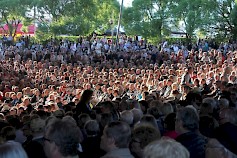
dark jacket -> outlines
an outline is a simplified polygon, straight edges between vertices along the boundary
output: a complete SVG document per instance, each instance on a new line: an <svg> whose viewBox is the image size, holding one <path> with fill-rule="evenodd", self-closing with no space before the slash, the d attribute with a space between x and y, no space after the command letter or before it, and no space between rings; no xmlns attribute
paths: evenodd
<svg viewBox="0 0 237 158"><path fill-rule="evenodd" d="M190 158L205 158L205 146L207 142L206 138L195 132L188 132L183 134L182 134L177 137L176 140L177 141L181 143L181 144L187 148L190 153Z"/></svg>
<svg viewBox="0 0 237 158"><path fill-rule="evenodd" d="M82 102L80 101L76 106L76 113L78 117L81 113L83 113L90 114L92 110L91 109L90 105L85 103L86 102Z"/></svg>
<svg viewBox="0 0 237 158"><path fill-rule="evenodd" d="M100 136L95 136L93 137L89 137L85 138L83 142L81 143L83 151L83 153L80 158L99 158L106 154L104 151L100 149Z"/></svg>
<svg viewBox="0 0 237 158"><path fill-rule="evenodd" d="M25 147L24 145L24 148L29 158L46 158L46 155L44 151L43 144L43 138L38 139L34 140L33 140L29 142Z"/></svg>
<svg viewBox="0 0 237 158"><path fill-rule="evenodd" d="M237 154L237 126L233 124L228 122L228 123L223 124L218 127L215 131L214 134L216 139L223 145L228 149L234 153Z"/></svg>

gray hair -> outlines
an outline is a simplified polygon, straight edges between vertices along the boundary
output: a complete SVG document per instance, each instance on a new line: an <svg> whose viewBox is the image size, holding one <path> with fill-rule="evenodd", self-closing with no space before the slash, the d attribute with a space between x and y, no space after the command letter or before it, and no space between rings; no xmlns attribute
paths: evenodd
<svg viewBox="0 0 237 158"><path fill-rule="evenodd" d="M125 111L122 112L120 118L121 116L120 120L129 124L130 125L134 124L133 123L133 113L130 111L125 110Z"/></svg>
<svg viewBox="0 0 237 158"><path fill-rule="evenodd" d="M206 103L212 106L213 109L217 108L217 103L215 99L210 97L206 98L204 98L202 102L202 103Z"/></svg>
<svg viewBox="0 0 237 158"><path fill-rule="evenodd" d="M120 121L110 122L105 128L104 131L106 133L107 137L112 138L114 138L116 146L119 148L127 148L131 137L131 130L128 124L124 122Z"/></svg>
<svg viewBox="0 0 237 158"><path fill-rule="evenodd" d="M229 106L229 100L225 98L221 98L219 101L219 105L221 109L226 108L230 107Z"/></svg>
<svg viewBox="0 0 237 158"><path fill-rule="evenodd" d="M199 117L196 111L193 109L189 107L185 107L181 109L177 112L177 116L176 116L178 120L182 121L183 128L184 128L190 131L197 131L195 130L199 129Z"/></svg>
<svg viewBox="0 0 237 158"><path fill-rule="evenodd" d="M21 144L20 144L16 142L8 142L2 145L0 145L0 157L3 158L28 158L28 157L24 149L22 148Z"/></svg>
<svg viewBox="0 0 237 158"><path fill-rule="evenodd" d="M175 141L176 140L168 139L160 139L162 140L155 141L149 144L149 145L145 147L144 152L144 158L189 158L190 155L188 150L181 144L180 143Z"/></svg>
<svg viewBox="0 0 237 158"><path fill-rule="evenodd" d="M142 110L134 108L134 109L131 110L131 111L133 114L133 123L135 124L140 121L143 116L143 114Z"/></svg>
<svg viewBox="0 0 237 158"><path fill-rule="evenodd" d="M81 133L79 128L70 120L57 120L52 123L51 123L46 132L48 135L47 137L51 140L55 142L55 143L58 147L61 154L66 157L69 156L73 156L77 155L77 147L81 140Z"/></svg>
<svg viewBox="0 0 237 158"><path fill-rule="evenodd" d="M89 122L88 120L84 126L85 131L86 130L87 135L97 135L100 131L99 125L97 121L95 120L89 120Z"/></svg>

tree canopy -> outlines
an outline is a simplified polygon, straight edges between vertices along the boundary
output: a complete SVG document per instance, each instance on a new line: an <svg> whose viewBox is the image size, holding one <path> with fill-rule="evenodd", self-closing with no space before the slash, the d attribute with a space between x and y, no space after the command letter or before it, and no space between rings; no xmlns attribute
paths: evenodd
<svg viewBox="0 0 237 158"><path fill-rule="evenodd" d="M133 0L132 6L123 9L122 24L127 34L132 35L139 35L149 39L162 39L162 38L170 35L173 31L185 33L187 38L193 38L197 32L201 32L205 36L217 36L236 39L237 35L237 0L145 0ZM25 26L33 22L37 22L39 26L38 30L43 34L48 33L55 35L67 34L70 35L88 35L95 31L100 33L105 31L105 30L114 28L117 23L119 15L119 8L120 6L118 0L0 0L0 24L3 29L3 24L7 24L9 29L6 33L15 36L16 32L16 28L19 23L23 23Z"/></svg>

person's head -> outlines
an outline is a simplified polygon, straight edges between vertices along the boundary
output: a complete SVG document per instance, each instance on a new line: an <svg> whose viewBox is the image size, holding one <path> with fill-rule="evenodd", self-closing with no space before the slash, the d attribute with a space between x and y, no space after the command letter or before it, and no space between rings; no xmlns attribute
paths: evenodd
<svg viewBox="0 0 237 158"><path fill-rule="evenodd" d="M192 67L188 67L187 71L188 69L188 73L191 73L189 74L193 73L193 68Z"/></svg>
<svg viewBox="0 0 237 158"><path fill-rule="evenodd" d="M93 90L88 89L84 91L83 92L81 96L81 101L88 102L92 99L93 94Z"/></svg>
<svg viewBox="0 0 237 158"><path fill-rule="evenodd" d="M14 140L16 137L16 135L15 128L11 126L7 126L3 128L2 127L1 133L1 137L2 137L4 141Z"/></svg>
<svg viewBox="0 0 237 158"><path fill-rule="evenodd" d="M133 123L133 113L130 111L126 110L122 112L120 116L120 120L129 124L130 125L134 124Z"/></svg>
<svg viewBox="0 0 237 158"><path fill-rule="evenodd" d="M176 113L171 113L167 115L164 120L165 129L169 131L174 131L175 129L175 123Z"/></svg>
<svg viewBox="0 0 237 158"><path fill-rule="evenodd" d="M209 98L204 98L202 102L202 103L206 103L210 105L213 109L217 108L217 104L215 99L214 98L208 97Z"/></svg>
<svg viewBox="0 0 237 158"><path fill-rule="evenodd" d="M213 139L209 139L206 145L206 147L205 154L206 158L230 158L235 157L234 154L233 154L227 149L219 142L217 141L219 140Z"/></svg>
<svg viewBox="0 0 237 158"><path fill-rule="evenodd" d="M186 133L186 132L190 131L194 132L199 129L199 117L196 111L192 108L188 107L184 107L179 110L178 111L176 115L175 128L176 132L180 134Z"/></svg>
<svg viewBox="0 0 237 158"><path fill-rule="evenodd" d="M219 114L219 123L222 124L229 122L229 123L236 124L237 122L237 118L235 109L231 108L225 108L221 110Z"/></svg>
<svg viewBox="0 0 237 158"><path fill-rule="evenodd" d="M90 120L91 120L90 116L88 114L84 113L83 113L79 115L78 120L78 124L80 128L84 128L85 123Z"/></svg>
<svg viewBox="0 0 237 158"><path fill-rule="evenodd" d="M59 157L57 158L64 157L69 157L77 155L77 151L78 145L80 142L81 141L80 130L72 121L66 120L56 120L50 124L47 128L44 135L44 147L45 153L48 158L52 158Z"/></svg>
<svg viewBox="0 0 237 158"><path fill-rule="evenodd" d="M145 147L144 152L144 158L189 158L190 155L188 150L181 144L172 139L160 139L162 140L155 141L149 144L149 145Z"/></svg>
<svg viewBox="0 0 237 158"><path fill-rule="evenodd" d="M202 103L200 106L200 115L212 115L213 113L213 106L212 108L211 104L206 103Z"/></svg>
<svg viewBox="0 0 237 158"><path fill-rule="evenodd" d="M130 127L127 123L119 121L115 121L108 124L104 129L103 134L101 138L100 148L105 151L108 152L113 150L117 148L127 148L128 146L131 135L131 131Z"/></svg>
<svg viewBox="0 0 237 158"><path fill-rule="evenodd" d="M146 114L148 115L144 115L141 119L140 123L143 124L149 124L158 129L158 126L156 120L154 116L150 115Z"/></svg>
<svg viewBox="0 0 237 158"><path fill-rule="evenodd" d="M167 115L170 113L174 112L174 110L173 106L169 103L164 103L164 105L160 107L160 112L161 110L162 115L166 116Z"/></svg>
<svg viewBox="0 0 237 158"><path fill-rule="evenodd" d="M158 129L148 124L142 124L137 126L136 126L132 132L132 134L130 144L130 149L132 153L138 157L143 157L143 149L151 142L160 139L160 133Z"/></svg>
<svg viewBox="0 0 237 158"><path fill-rule="evenodd" d="M40 134L41 132L41 135L44 131L45 125L45 121L43 119L39 118L33 118L30 122L30 127L33 134Z"/></svg>
<svg viewBox="0 0 237 158"><path fill-rule="evenodd" d="M162 114L158 107L156 106L155 106L148 108L147 113L148 114L149 114L155 117L155 119L159 119L162 115Z"/></svg>
<svg viewBox="0 0 237 158"><path fill-rule="evenodd" d="M109 113L113 111L114 107L114 103L110 101L105 101L100 103L101 109L102 112L105 113Z"/></svg>
<svg viewBox="0 0 237 158"><path fill-rule="evenodd" d="M103 128L107 125L113 121L113 117L111 113L102 113L100 119L100 124Z"/></svg>
<svg viewBox="0 0 237 158"><path fill-rule="evenodd" d="M12 141L13 142L8 142L4 144L0 145L0 157L3 158L28 158L28 157L25 151L20 144Z"/></svg>
<svg viewBox="0 0 237 158"><path fill-rule="evenodd" d="M97 121L95 120L90 120L88 121L87 121L84 127L84 128L86 132L87 136L96 136L100 131L99 125Z"/></svg>
<svg viewBox="0 0 237 158"><path fill-rule="evenodd" d="M134 109L136 108L132 109L131 111L133 114L133 124L134 124L138 123L141 119L143 115L142 111L139 109Z"/></svg>
<svg viewBox="0 0 237 158"><path fill-rule="evenodd" d="M221 98L219 101L219 105L220 109L228 108L229 106L229 100L225 98Z"/></svg>

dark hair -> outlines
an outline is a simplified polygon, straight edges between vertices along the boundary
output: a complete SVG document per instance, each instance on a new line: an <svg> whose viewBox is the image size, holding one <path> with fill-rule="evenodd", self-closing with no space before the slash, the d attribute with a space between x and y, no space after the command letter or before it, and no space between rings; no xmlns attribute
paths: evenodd
<svg viewBox="0 0 237 158"><path fill-rule="evenodd" d="M82 93L81 100L79 101L84 102L89 102L93 94L93 90L88 89L86 90Z"/></svg>
<svg viewBox="0 0 237 158"><path fill-rule="evenodd" d="M140 106L145 108L144 113L146 113L148 108L149 108L148 103L146 100L141 100L140 102L139 100L139 104L142 105Z"/></svg>
<svg viewBox="0 0 237 158"><path fill-rule="evenodd" d="M169 114L165 117L164 122L166 126L166 129L170 131L176 130L175 129L175 123L176 113L171 113Z"/></svg>
<svg viewBox="0 0 237 158"><path fill-rule="evenodd" d="M79 115L78 118L78 125L79 123L80 128L84 128L84 126L87 121L91 119L89 114L83 113Z"/></svg>
<svg viewBox="0 0 237 158"><path fill-rule="evenodd" d="M153 116L157 119L159 119L161 115L161 113L158 107L153 107L155 106L148 108L147 113L148 114L152 115Z"/></svg>
<svg viewBox="0 0 237 158"><path fill-rule="evenodd" d="M148 115L145 115L142 117L140 122L142 123L149 124L156 128L158 128L158 125L154 116L150 115L146 114Z"/></svg>
<svg viewBox="0 0 237 158"><path fill-rule="evenodd" d="M7 126L3 128L2 128L1 132L1 136L4 138L5 138L6 141L10 140L14 140L16 137L15 128L11 126Z"/></svg>
<svg viewBox="0 0 237 158"><path fill-rule="evenodd" d="M113 117L111 113L102 113L101 116L100 124L103 128L107 125L113 121Z"/></svg>

